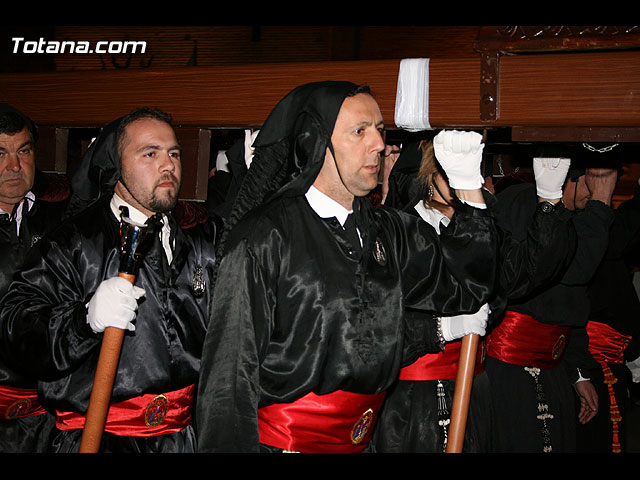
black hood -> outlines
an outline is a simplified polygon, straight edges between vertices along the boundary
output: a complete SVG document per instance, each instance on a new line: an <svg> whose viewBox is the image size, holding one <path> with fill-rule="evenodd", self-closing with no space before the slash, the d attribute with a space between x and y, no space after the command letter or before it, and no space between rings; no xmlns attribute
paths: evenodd
<svg viewBox="0 0 640 480"><path fill-rule="evenodd" d="M68 211L71 215L79 211L106 196L111 197L115 186L120 178L120 160L118 156L117 143L118 143L117 134L118 127L122 119L122 117L105 126L98 136L92 143L75 169L70 175L72 194Z"/></svg>
<svg viewBox="0 0 640 480"><path fill-rule="evenodd" d="M330 140L339 111L345 98L357 92L358 85L350 82L326 81L307 84L297 87L283 98L276 106L266 120L253 144L254 150L253 160L234 203L228 222L228 229L250 211L260 205L276 197L301 195L305 193L313 183L323 165L327 147L331 149Z"/></svg>

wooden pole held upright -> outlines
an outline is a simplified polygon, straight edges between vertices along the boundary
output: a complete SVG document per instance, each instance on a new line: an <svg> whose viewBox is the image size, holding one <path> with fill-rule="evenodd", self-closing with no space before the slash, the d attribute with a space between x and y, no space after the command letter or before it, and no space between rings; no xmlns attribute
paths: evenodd
<svg viewBox="0 0 640 480"><path fill-rule="evenodd" d="M125 330L113 327L107 327L104 332L96 371L80 445L78 453L98 453L109 407L113 385L116 373ZM133 284L136 276L119 272L119 276L127 279Z"/></svg>
<svg viewBox="0 0 640 480"><path fill-rule="evenodd" d="M475 334L470 334L462 338L462 341L454 394L446 451L446 453L461 453L463 448L467 420L478 346L479 342L479 335Z"/></svg>

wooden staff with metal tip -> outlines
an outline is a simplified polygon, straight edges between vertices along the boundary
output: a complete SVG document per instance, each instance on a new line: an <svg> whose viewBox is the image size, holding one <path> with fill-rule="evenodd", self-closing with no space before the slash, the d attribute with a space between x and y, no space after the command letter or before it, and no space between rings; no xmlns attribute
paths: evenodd
<svg viewBox="0 0 640 480"><path fill-rule="evenodd" d="M79 453L97 453L99 450L108 412L125 330L114 327L107 327L104 332L92 389L86 416L83 432L79 449ZM143 249L148 245L147 225L137 225L129 219L127 207L121 207L122 213L120 230L122 243L119 272L118 276L126 279L134 284L136 278L134 272L141 257Z"/></svg>

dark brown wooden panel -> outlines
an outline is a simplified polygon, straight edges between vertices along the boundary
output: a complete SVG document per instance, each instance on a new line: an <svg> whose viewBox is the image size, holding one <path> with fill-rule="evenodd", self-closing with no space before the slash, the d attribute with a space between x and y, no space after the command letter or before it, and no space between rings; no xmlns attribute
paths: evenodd
<svg viewBox="0 0 640 480"><path fill-rule="evenodd" d="M433 128L476 126L485 125L480 120L480 57L476 59L431 59L429 63L429 116L430 124Z"/></svg>
<svg viewBox="0 0 640 480"><path fill-rule="evenodd" d="M631 51L601 53L529 55L506 56L501 58L500 73L500 100L498 124L509 126L543 126L640 127L640 53Z"/></svg>
<svg viewBox="0 0 640 480"><path fill-rule="evenodd" d="M146 105L162 108L172 113L177 124L204 127L259 127L279 99L297 85L311 81L344 79L371 85L388 125L393 126L393 120L399 60L278 64L183 69L179 71L98 71L0 75L0 101L6 101L27 112L40 124L62 127L85 126L100 126L137 106ZM640 56L636 51L506 56L500 58L498 115L496 121L483 121L480 117L480 58L431 59L429 75L430 103L430 123L434 128L451 127L519 126L544 127L638 127L640 123Z"/></svg>
<svg viewBox="0 0 640 480"><path fill-rule="evenodd" d="M259 127L280 98L297 85L312 81L342 79L371 84L388 126L393 124L399 59L374 61L302 63L193 68L176 71L98 71L0 75L0 100L10 103L30 114L38 123L65 127L76 126L100 126L141 104L162 108L173 114L177 124L207 127ZM635 51L506 56L500 58L498 119L488 122L480 119L480 59L431 59L429 76L430 100L430 123L435 128L458 126L476 127L493 126L550 126L637 127L640 121L640 57Z"/></svg>
<svg viewBox="0 0 640 480"><path fill-rule="evenodd" d="M11 104L31 115L37 123L64 126L101 126L137 107L143 105L161 108L172 114L176 124L209 127L251 127L261 125L277 102L294 87L307 82L325 80L348 80L358 83L369 83L377 94L383 114L388 121L392 123L399 61L372 61L368 62L336 62L253 65L225 67L197 67L176 71L151 71L147 70L62 72L35 74L0 74L0 100Z"/></svg>
<svg viewBox="0 0 640 480"><path fill-rule="evenodd" d="M39 137L36 150L36 164L39 169L45 172L50 172L67 173L67 167L68 149L67 151L69 133L68 129L46 126L39 128Z"/></svg>
<svg viewBox="0 0 640 480"><path fill-rule="evenodd" d="M182 149L182 184L180 192L180 198L184 200L193 200L202 201L206 200L207 188L209 158L211 141L211 131L206 129L181 127L176 128L176 135L179 143Z"/></svg>

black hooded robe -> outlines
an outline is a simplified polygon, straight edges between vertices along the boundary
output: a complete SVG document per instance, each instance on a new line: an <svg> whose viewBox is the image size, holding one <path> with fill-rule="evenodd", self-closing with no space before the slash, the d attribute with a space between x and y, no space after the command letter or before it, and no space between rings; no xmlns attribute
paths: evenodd
<svg viewBox="0 0 640 480"><path fill-rule="evenodd" d="M74 184L71 207L74 216L63 223L35 246L2 302L0 339L3 351L12 365L39 379L39 389L43 404L51 411L77 417L86 414L101 343L101 335L93 333L86 321L87 305L102 280L118 275L120 252L119 220L113 215L109 204L119 173L116 145L116 121L105 129L87 153ZM211 293L207 286L211 283L215 264L216 224L211 221L185 230L179 229L169 215L175 242L172 262L169 267L158 243L144 256L134 283L147 292L139 302L134 332L126 332L113 388L111 404L150 395L166 395L169 407L162 423L145 426L144 409L136 420L131 420L133 432L112 434L108 420L100 452L195 452L195 435L190 419L191 403L181 404L195 391ZM82 429L72 428L58 432L50 446L52 452L76 452L79 446ZM179 413L177 423L169 424L168 420L174 412ZM196 290L197 280L204 282L204 288Z"/></svg>
<svg viewBox="0 0 640 480"><path fill-rule="evenodd" d="M489 212L461 204L447 231L440 238L426 222L383 206L375 211L364 197L353 202L363 243L361 256L314 212L304 196L321 167L340 106L355 85L345 82L323 82L297 88L274 109L255 142L255 156L231 215L231 228L217 275L210 321L204 347L197 408L198 442L200 452L240 451L253 453L261 450L258 410L271 405L288 404L312 393L321 397L339 391L367 395L383 393L395 380L402 365L427 351L439 351L435 322L422 321L409 325L403 320L404 307L451 313L476 311L489 296L495 279L495 230ZM307 445L303 452L348 451L352 440L346 436L335 445ZM268 190L262 198L256 191L261 186Z"/></svg>

